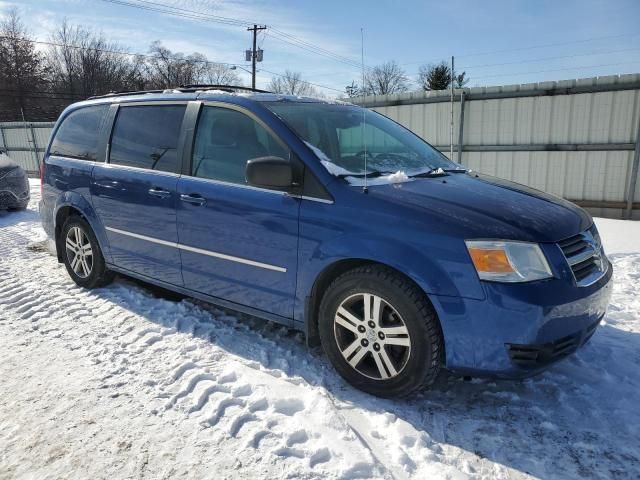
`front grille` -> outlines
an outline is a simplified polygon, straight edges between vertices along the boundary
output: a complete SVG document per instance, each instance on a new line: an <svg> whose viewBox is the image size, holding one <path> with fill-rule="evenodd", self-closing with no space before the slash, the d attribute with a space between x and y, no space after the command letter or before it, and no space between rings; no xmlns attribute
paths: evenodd
<svg viewBox="0 0 640 480"><path fill-rule="evenodd" d="M0 208L3 208L12 207L18 203L18 199L17 198L13 193L6 191L0 191Z"/></svg>
<svg viewBox="0 0 640 480"><path fill-rule="evenodd" d="M575 281L578 286L587 286L592 284L602 277L606 273L607 267L607 263L598 232L595 225L589 229L579 234L557 243L559 247L562 251L572 271Z"/></svg>
<svg viewBox="0 0 640 480"><path fill-rule="evenodd" d="M574 334L566 336L553 342L542 344L533 345L519 344L506 344L506 348L513 363L525 369L532 369L539 368L559 360L573 353L593 336L600 321L599 320L583 330Z"/></svg>

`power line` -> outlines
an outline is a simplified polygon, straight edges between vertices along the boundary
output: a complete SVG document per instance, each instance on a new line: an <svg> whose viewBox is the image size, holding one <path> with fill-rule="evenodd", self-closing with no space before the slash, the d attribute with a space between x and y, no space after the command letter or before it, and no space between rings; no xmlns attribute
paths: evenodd
<svg viewBox="0 0 640 480"><path fill-rule="evenodd" d="M315 83L309 81L303 80L303 82L307 83L307 84L321 88L338 92L344 94L344 90L342 90ZM279 73L270 71L263 68L259 70L270 74L282 77L286 77L286 75L284 74Z"/></svg>
<svg viewBox="0 0 640 480"><path fill-rule="evenodd" d="M266 40L266 38L268 34L268 30L264 30L261 34L262 36L261 40L259 42L259 49L262 49Z"/></svg>
<svg viewBox="0 0 640 480"><path fill-rule="evenodd" d="M206 14L188 10L146 0L136 0L147 5L143 5L124 0L101 0L109 3L132 7L150 11L169 13L186 18L201 19L202 14L210 17L212 21L224 24L236 26L248 26L252 24L250 22L224 17ZM157 7L174 10L176 11L172 13Z"/></svg>
<svg viewBox="0 0 640 480"><path fill-rule="evenodd" d="M321 54L337 60L345 62L354 65L359 68L360 64L352 59L323 48L300 38L269 25L270 30L277 36L282 37L277 39L306 50L310 49L315 53ZM243 26L250 25L255 22L214 15L198 11L184 9L149 0L132 0L143 3L154 5L158 7L171 9L182 13L186 13L200 16L214 21L231 22L238 22L237 24ZM134 6L130 1L126 1L130 6ZM114 0L120 2L126 0Z"/></svg>
<svg viewBox="0 0 640 480"><path fill-rule="evenodd" d="M280 36L274 35L272 33L271 38L290 45L297 47L306 51L320 55L335 61L343 63L350 66L354 68L360 69L362 67L355 62L343 60L339 58L329 55L317 50L304 46L306 45L296 43L288 40ZM365 68L370 69L370 67L365 66Z"/></svg>
<svg viewBox="0 0 640 480"><path fill-rule="evenodd" d="M520 51L531 50L541 48L545 48L575 44L609 39L640 36L640 33L627 33L623 34L588 38L584 39L544 44L506 49L497 50L484 52L480 52L461 55L456 55L456 58L465 58L478 56L482 56ZM402 66L419 64L425 62L419 61L415 62L410 62L401 64Z"/></svg>
<svg viewBox="0 0 640 480"><path fill-rule="evenodd" d="M607 51L595 52L567 55L548 57L539 58L535 59L511 62L497 63L489 64L471 65L460 67L468 69L472 68L478 68L509 65L520 64L524 64L533 63L541 61L561 59L578 57L583 56L604 55L602 54L618 53L634 51L640 50L640 48L630 48L632 49L611 50Z"/></svg>
<svg viewBox="0 0 640 480"><path fill-rule="evenodd" d="M146 10L198 20L209 21L237 26L251 26L253 22L225 17L172 6L161 3L148 0L135 0L131 1L123 0L102 0L104 2ZM301 39L300 38L269 26L272 33L271 37L280 41L312 53L323 56L332 60L344 63L355 68L360 68L360 64L352 59L323 48Z"/></svg>
<svg viewBox="0 0 640 480"><path fill-rule="evenodd" d="M43 99L62 100L66 100L73 101L78 98L86 99L88 97L79 97L75 95L49 95L45 94L39 95L38 92L24 92L20 97L26 98ZM16 98L16 95L12 93L0 93L0 97L5 97Z"/></svg>
<svg viewBox="0 0 640 480"><path fill-rule="evenodd" d="M581 43L586 43L605 39L609 39L640 35L640 33L637 32L633 33L628 33L622 34L588 38L584 39L561 42L552 43L523 47L509 49L505 49L487 52L481 52L457 56L460 58L465 58L475 56L492 55L490 54L503 53L535 49L567 45Z"/></svg>
<svg viewBox="0 0 640 480"><path fill-rule="evenodd" d="M518 72L506 74L502 74L490 75L486 76L474 77L474 80L478 79L489 78L502 77L506 77L529 74L543 73L572 70L576 70L590 68L594 68L614 66L633 64L640 64L640 60L635 61L604 64L584 66L571 67L556 69L540 70L534 71Z"/></svg>
<svg viewBox="0 0 640 480"><path fill-rule="evenodd" d="M132 53L124 51L106 49L91 47L85 47L72 44L67 44L48 41L25 39L20 39L20 41L29 42L31 43L56 47L60 47L97 52L110 54L121 55L137 58L156 59L160 58L159 56L153 55L137 53ZM234 66L241 66L244 64L223 62L207 60L189 59L195 63L201 63ZM14 37L0 36L0 39L9 39Z"/></svg>
<svg viewBox="0 0 640 480"><path fill-rule="evenodd" d="M134 53L90 47L83 47L71 44L64 44L55 42L26 39L19 39L22 41L31 43L57 47L61 47L93 51L112 54L121 55L137 58L157 59L160 57L153 55L147 55L138 53ZM239 66L243 66L243 64L236 64L207 60L199 60L189 60L198 63L202 63L216 65ZM328 86L310 82L305 80L306 83L317 87L342 93L343 91ZM286 75L281 73L270 71L262 68L259 70L282 77L286 77ZM0 36L0 39L13 38L6 36Z"/></svg>
<svg viewBox="0 0 640 480"><path fill-rule="evenodd" d="M362 64L349 58L335 53L328 50L312 44L299 38L281 31L272 27L270 27L273 32L280 36L279 40L289 43L292 43L285 39L292 39L300 45L293 44L301 48L306 47L310 47L318 51L318 53L323 53L332 56L337 60L347 64L352 65L358 68L361 68ZM365 68L369 69L372 68L365 65Z"/></svg>
<svg viewBox="0 0 640 480"><path fill-rule="evenodd" d="M30 90L18 89L4 88L0 88L0 92L18 92L27 93L48 94L57 95L72 96L86 98L87 96L82 94L70 92L55 91L45 90Z"/></svg>

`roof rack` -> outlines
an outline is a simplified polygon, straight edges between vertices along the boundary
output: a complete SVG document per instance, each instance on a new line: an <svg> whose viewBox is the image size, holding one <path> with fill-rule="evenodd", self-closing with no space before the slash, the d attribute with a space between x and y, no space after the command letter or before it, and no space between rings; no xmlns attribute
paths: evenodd
<svg viewBox="0 0 640 480"><path fill-rule="evenodd" d="M260 93L272 93L272 92L264 90L254 88L250 87L229 85L205 84L190 84L186 85L181 85L178 90L194 90L215 89L232 92L236 90L249 91Z"/></svg>
<svg viewBox="0 0 640 480"><path fill-rule="evenodd" d="M213 89L220 90L232 93L238 90L245 91L249 91L259 93L272 93L265 90L255 89L250 87L227 85L203 84L189 84L174 88L147 90L110 92L106 94L89 97L90 100L93 99L144 94L157 94L168 93L176 91L183 93L190 93L202 90L208 90Z"/></svg>
<svg viewBox="0 0 640 480"><path fill-rule="evenodd" d="M101 95L97 95L89 97L88 100L103 98L108 97L112 97L132 95L140 94L157 93L163 93L165 90L142 90L136 91L133 90L129 91L124 91L110 92L106 94Z"/></svg>

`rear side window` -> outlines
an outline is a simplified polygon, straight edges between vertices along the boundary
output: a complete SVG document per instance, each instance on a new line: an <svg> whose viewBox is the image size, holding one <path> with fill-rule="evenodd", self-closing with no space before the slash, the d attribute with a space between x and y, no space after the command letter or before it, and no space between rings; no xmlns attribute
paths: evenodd
<svg viewBox="0 0 640 480"><path fill-rule="evenodd" d="M91 161L96 161L100 130L104 118L109 106L103 105L87 107L76 110L67 115L58 129L52 143L49 154Z"/></svg>
<svg viewBox="0 0 640 480"><path fill-rule="evenodd" d="M177 156L178 139L185 111L187 105L159 105L155 106L126 106L119 109L112 136L110 154L110 163L121 165L175 173L179 172L179 160Z"/></svg>
<svg viewBox="0 0 640 480"><path fill-rule="evenodd" d="M267 156L289 157L289 151L280 144L262 125L243 113L232 109L205 106L201 113L195 138L192 162L192 176L239 184L246 184L245 173L247 161L255 158Z"/></svg>

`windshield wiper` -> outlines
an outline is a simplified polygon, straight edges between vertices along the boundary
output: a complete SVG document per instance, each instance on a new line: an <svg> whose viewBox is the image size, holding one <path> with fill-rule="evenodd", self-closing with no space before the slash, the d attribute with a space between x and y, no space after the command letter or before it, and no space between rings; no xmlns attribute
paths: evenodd
<svg viewBox="0 0 640 480"><path fill-rule="evenodd" d="M395 172L372 170L374 171L369 171L365 174L366 173L340 174L336 176L339 178L353 177L358 178L364 178L365 176L369 178L375 178L379 177L383 175L389 175Z"/></svg>
<svg viewBox="0 0 640 480"><path fill-rule="evenodd" d="M417 173L410 175L408 176L412 178L432 177L447 176L448 174L447 172L440 167L436 167L438 168L432 168L426 171Z"/></svg>
<svg viewBox="0 0 640 480"><path fill-rule="evenodd" d="M413 174L409 175L409 177L414 178L435 177L446 176L452 173L464 173L468 170L461 168L444 169L440 167L435 167L437 168L432 168L426 171L420 172Z"/></svg>

